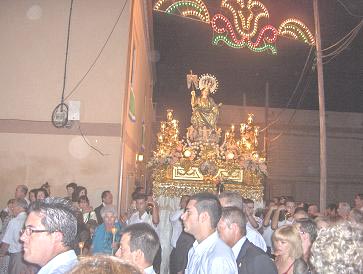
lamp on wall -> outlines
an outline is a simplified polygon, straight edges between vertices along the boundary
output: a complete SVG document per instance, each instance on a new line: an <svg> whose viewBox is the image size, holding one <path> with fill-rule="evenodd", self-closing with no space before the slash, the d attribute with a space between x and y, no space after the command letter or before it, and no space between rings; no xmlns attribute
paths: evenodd
<svg viewBox="0 0 363 274"><path fill-rule="evenodd" d="M137 153L136 156L136 162L139 163L143 162L144 158L144 155L141 153Z"/></svg>

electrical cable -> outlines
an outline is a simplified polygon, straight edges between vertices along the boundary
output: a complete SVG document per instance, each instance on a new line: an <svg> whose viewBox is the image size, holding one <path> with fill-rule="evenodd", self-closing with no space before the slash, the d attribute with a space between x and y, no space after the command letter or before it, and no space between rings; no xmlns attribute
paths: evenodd
<svg viewBox="0 0 363 274"><path fill-rule="evenodd" d="M267 126L260 130L260 132L262 132L266 130L271 126L279 121L282 114L282 113L286 111L286 110L290 105L297 92L304 75L306 74L307 66L309 62L312 52L313 46L311 46L307 57L303 68L300 74L299 80L298 81L294 89L292 94L289 99L285 107L279 112L274 120L269 123L268 124Z"/></svg>
<svg viewBox="0 0 363 274"><path fill-rule="evenodd" d="M123 13L125 8L128 1L129 0L125 0L124 4L113 26L111 31L108 36L105 42L98 53L96 57L92 63L89 68L83 76L78 82L75 86L67 95L64 99L65 100L67 100L77 89L81 84L88 74L92 69L95 65L109 41Z"/></svg>
<svg viewBox="0 0 363 274"><path fill-rule="evenodd" d="M87 140L81 129L80 125L79 124L78 128L82 137L86 144L97 152L102 156L108 156L111 154L106 154L101 151L97 148L90 144Z"/></svg>
<svg viewBox="0 0 363 274"><path fill-rule="evenodd" d="M324 58L331 57L335 58L337 56L346 49L347 49L349 45L353 42L355 38L358 34L363 25L363 20L356 26L359 27L355 29L346 39L338 48L331 52L322 56Z"/></svg>
<svg viewBox="0 0 363 274"><path fill-rule="evenodd" d="M73 5L74 0L71 0L70 7L68 22L67 38L65 56L64 70L63 81L63 85L61 98L61 102L55 108L52 113L52 118L51 120L53 125L57 128L61 128L65 126L68 122L68 109L69 111L68 105L64 103L64 95L66 83L67 73L68 56L69 46L70 30L72 13Z"/></svg>
<svg viewBox="0 0 363 274"><path fill-rule="evenodd" d="M69 15L68 26L67 37L66 48L65 59L64 70L63 85L61 101L62 105L64 102L64 95L66 82L67 72L68 56L69 46L69 42L71 26L71 21L73 5L74 0L71 0L70 10Z"/></svg>
<svg viewBox="0 0 363 274"><path fill-rule="evenodd" d="M363 16L363 15L356 14L350 11L350 10L341 0L337 0L337 1L347 12L349 14L354 17L357 17L362 18Z"/></svg>
<svg viewBox="0 0 363 274"><path fill-rule="evenodd" d="M271 140L270 139L269 144L273 143L275 141L285 134L289 131L289 128L295 117L298 109L299 108L306 93L307 89L310 85L311 79L311 72L308 76L308 79L306 84L301 94L298 102L286 126L285 130L283 130L280 134L276 136Z"/></svg>
<svg viewBox="0 0 363 274"><path fill-rule="evenodd" d="M357 26L356 26L342 38L338 41L332 45L324 49L322 49L322 52L326 51L336 46L343 41L350 35L358 28L361 28L361 24L363 24L363 20L361 20L358 24Z"/></svg>

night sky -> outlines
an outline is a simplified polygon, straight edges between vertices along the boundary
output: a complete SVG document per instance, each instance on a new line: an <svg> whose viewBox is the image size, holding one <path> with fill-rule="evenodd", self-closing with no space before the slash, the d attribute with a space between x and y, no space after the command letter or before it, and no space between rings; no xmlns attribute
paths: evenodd
<svg viewBox="0 0 363 274"><path fill-rule="evenodd" d="M154 11L153 15L154 25L154 39L157 80L154 87L154 100L157 104L158 115L168 107L174 109L178 119L185 120L179 115L190 117L190 93L187 89L186 82L186 75L190 70L199 75L206 73L214 74L219 81L219 88L214 97L216 102L221 102L226 105L242 105L243 92L246 96L248 106L265 106L265 83L269 82L270 98L270 107L286 107L290 98L289 108L310 109L318 109L317 73L314 69L315 50L313 48L305 73L302 77L300 86L294 91L310 51L310 45L280 36L276 43L278 54L274 55L266 52L260 53L255 53L247 49L236 49L230 48L225 45L217 46L212 45L213 34L209 25L193 20ZM346 49L333 59L324 58L324 81L326 110L345 112L363 112L363 32L361 28L352 43ZM327 48L341 39L363 20L363 0L319 0L319 7L322 37L322 49ZM281 23L285 19L294 17L304 22L314 34L314 25L312 0L261 0L268 10L270 15L269 19L262 19L263 25L270 24L277 28ZM214 0L205 1L212 15L220 9L220 1ZM342 6L345 5L353 15ZM324 50L324 54L332 52Z"/></svg>

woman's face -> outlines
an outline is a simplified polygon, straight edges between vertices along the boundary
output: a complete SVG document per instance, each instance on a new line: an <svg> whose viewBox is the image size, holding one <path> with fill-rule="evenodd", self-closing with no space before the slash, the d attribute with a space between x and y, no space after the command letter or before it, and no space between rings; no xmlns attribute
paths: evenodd
<svg viewBox="0 0 363 274"><path fill-rule="evenodd" d="M277 240L275 241L274 242L274 253L276 256L280 256L289 255L290 251L290 247L291 247L289 242L285 240Z"/></svg>
<svg viewBox="0 0 363 274"><path fill-rule="evenodd" d="M103 219L106 226L113 226L115 224L116 218L113 213L109 212L108 212L104 215Z"/></svg>
<svg viewBox="0 0 363 274"><path fill-rule="evenodd" d="M36 199L39 200L43 200L47 197L45 197L45 193L43 191L39 191L37 194Z"/></svg>
<svg viewBox="0 0 363 274"><path fill-rule="evenodd" d="M29 198L30 202L35 202L36 201L36 197L34 192L29 192Z"/></svg>
<svg viewBox="0 0 363 274"><path fill-rule="evenodd" d="M89 206L90 205L86 202L88 201L82 200L79 202L79 207L83 210L88 208Z"/></svg>
<svg viewBox="0 0 363 274"><path fill-rule="evenodd" d="M202 88L202 92L201 92L203 97L207 97L209 94L209 87L210 89L209 85L203 89Z"/></svg>
<svg viewBox="0 0 363 274"><path fill-rule="evenodd" d="M67 187L67 193L69 197L72 197L72 195L74 192L74 188L72 187Z"/></svg>
<svg viewBox="0 0 363 274"><path fill-rule="evenodd" d="M86 191L87 190L83 189L79 192L79 197L82 196L86 196Z"/></svg>

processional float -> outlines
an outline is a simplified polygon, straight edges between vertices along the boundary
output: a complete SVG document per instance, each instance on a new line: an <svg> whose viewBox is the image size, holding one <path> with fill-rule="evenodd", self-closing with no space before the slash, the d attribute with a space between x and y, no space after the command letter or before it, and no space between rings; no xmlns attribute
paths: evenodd
<svg viewBox="0 0 363 274"><path fill-rule="evenodd" d="M160 122L160 130L157 134L157 145L150 160L147 165L152 170L153 194L160 206L160 222L157 229L164 235L160 239L162 250L162 256L161 273L168 273L169 257L171 250L170 242L171 234L171 227L168 214L179 208L179 200L182 195L191 195L201 191L218 192L225 190L238 191L243 197L253 199L256 203L261 204L263 193L262 180L267 173L267 169L264 154L258 150L259 127L254 124L254 115L249 113L247 123L241 123L238 129L234 124L224 130L224 136L222 129L217 127L217 122L220 111L221 104L216 104L211 95L217 91L218 81L214 76L207 74L198 77L192 74L187 75L188 86L191 90L191 105L192 109L191 122L184 137L180 138L179 121L174 118L172 109L167 109L166 120ZM195 94L200 89L200 95Z"/></svg>
<svg viewBox="0 0 363 274"><path fill-rule="evenodd" d="M160 130L157 134L157 145L147 166L152 169L153 195L157 197L180 197L186 194L191 195L201 191L218 192L225 190L238 191L243 197L252 199L256 202L262 202L263 190L262 180L267 174L266 161L263 152L258 150L259 127L254 124L254 114L248 114L247 121L236 126L232 124L222 135L222 129L217 127L217 121L220 111L221 104L216 104L211 96L218 90L218 81L213 75L207 74L198 77L191 72L187 77L188 88L191 89L191 103L192 109L191 124L184 137L180 139L179 121L174 118L172 109L167 109L166 120L160 122ZM196 90L200 90L200 96L196 95Z"/></svg>

